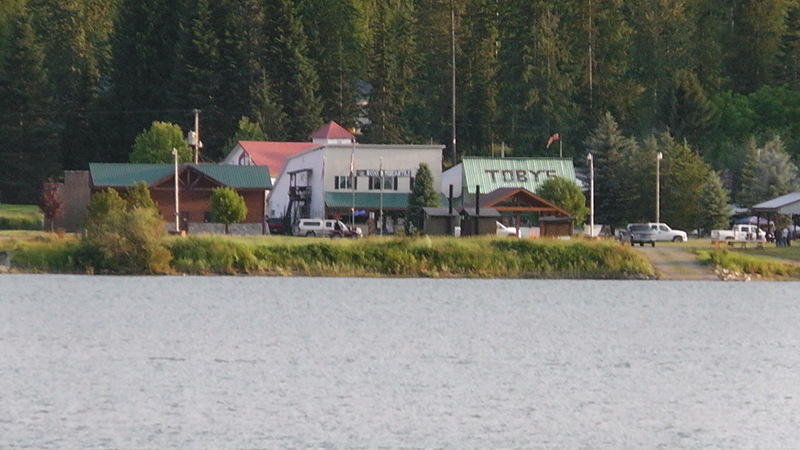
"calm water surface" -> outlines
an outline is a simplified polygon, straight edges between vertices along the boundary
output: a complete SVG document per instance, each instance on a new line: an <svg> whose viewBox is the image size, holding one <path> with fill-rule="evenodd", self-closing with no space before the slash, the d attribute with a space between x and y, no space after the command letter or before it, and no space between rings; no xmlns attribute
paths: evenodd
<svg viewBox="0 0 800 450"><path fill-rule="evenodd" d="M103 277L5 274L0 277L0 448L681 448L800 448L800 283L370 279L226 277Z"/></svg>

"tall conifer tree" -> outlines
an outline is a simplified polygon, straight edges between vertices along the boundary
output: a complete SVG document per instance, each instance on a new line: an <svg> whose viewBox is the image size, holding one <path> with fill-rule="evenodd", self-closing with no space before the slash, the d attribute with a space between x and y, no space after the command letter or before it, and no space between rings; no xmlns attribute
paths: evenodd
<svg viewBox="0 0 800 450"><path fill-rule="evenodd" d="M11 18L9 44L0 54L0 131L0 202L13 203L35 203L41 189L42 183L48 176L56 175L61 168L55 127L51 120L51 108L53 103L44 66L44 53L36 42L29 16L23 13Z"/></svg>

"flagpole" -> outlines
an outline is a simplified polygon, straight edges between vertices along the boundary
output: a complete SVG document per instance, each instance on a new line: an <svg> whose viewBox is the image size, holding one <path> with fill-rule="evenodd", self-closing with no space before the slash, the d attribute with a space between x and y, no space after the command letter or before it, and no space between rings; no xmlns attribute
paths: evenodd
<svg viewBox="0 0 800 450"><path fill-rule="evenodd" d="M381 157L380 160L379 174L380 190L380 199L379 222L380 226L379 231L379 235L382 235L384 226L383 219L383 172L382 165L383 157Z"/></svg>

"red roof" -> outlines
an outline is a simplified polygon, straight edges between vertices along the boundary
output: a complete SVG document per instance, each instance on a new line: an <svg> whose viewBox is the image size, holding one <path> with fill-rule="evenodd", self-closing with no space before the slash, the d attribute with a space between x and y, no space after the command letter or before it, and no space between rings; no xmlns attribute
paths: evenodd
<svg viewBox="0 0 800 450"><path fill-rule="evenodd" d="M312 139L340 139L355 140L355 136L335 122L331 121L320 128L309 136Z"/></svg>
<svg viewBox="0 0 800 450"><path fill-rule="evenodd" d="M270 174L276 176L281 172L286 161L291 156L297 154L312 148L319 147L319 143L307 142L283 142L261 141L239 141L238 143L249 156L253 164L268 167Z"/></svg>

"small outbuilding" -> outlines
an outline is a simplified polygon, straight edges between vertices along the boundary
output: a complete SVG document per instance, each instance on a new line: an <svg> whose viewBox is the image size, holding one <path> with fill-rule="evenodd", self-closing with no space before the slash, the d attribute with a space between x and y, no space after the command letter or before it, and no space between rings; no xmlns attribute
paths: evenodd
<svg viewBox="0 0 800 450"><path fill-rule="evenodd" d="M481 208L477 210L474 208L460 208L461 224L461 236L492 235L496 234L497 230L496 222L502 216L498 211L492 208Z"/></svg>
<svg viewBox="0 0 800 450"><path fill-rule="evenodd" d="M450 208L434 207L423 207L424 215L423 233L427 235L450 236L455 235L455 228L461 224L460 216L458 212Z"/></svg>

